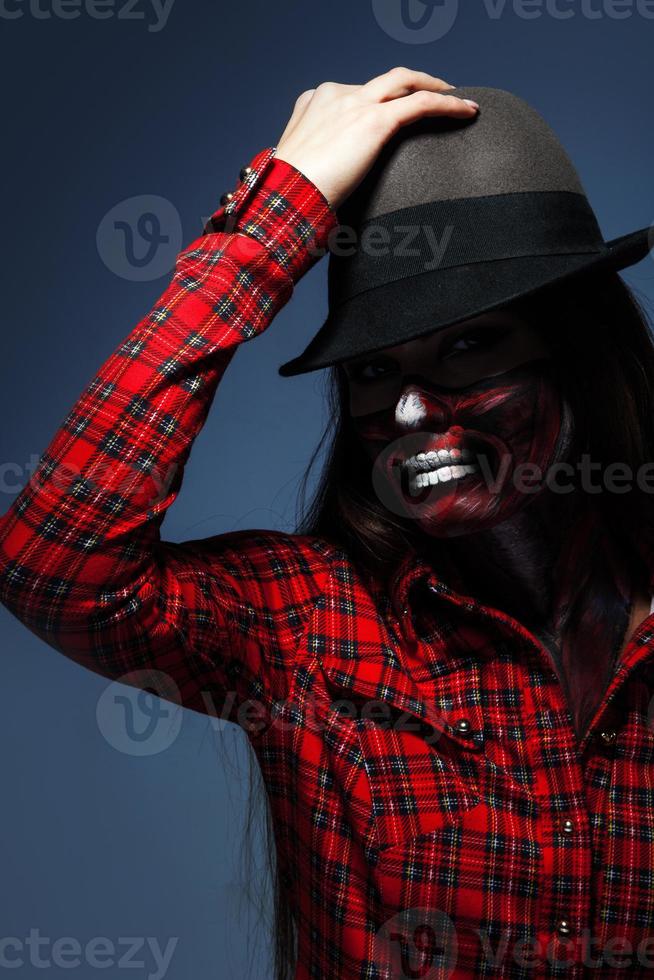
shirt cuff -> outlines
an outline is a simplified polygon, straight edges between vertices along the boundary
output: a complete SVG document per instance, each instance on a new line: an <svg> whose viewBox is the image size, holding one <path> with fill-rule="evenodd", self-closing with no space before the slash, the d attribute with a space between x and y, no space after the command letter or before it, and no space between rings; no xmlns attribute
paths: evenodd
<svg viewBox="0 0 654 980"><path fill-rule="evenodd" d="M265 246L277 264L295 282L327 252L330 234L339 224L337 214L317 186L291 164L275 157L275 147L268 147L258 153L242 171L240 185L230 194L223 195L220 208L212 215L204 230L205 234L218 231L230 231L247 235Z"/></svg>

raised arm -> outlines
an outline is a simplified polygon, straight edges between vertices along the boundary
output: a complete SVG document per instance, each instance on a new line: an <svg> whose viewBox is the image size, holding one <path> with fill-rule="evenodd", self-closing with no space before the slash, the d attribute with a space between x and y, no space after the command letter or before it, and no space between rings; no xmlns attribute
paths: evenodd
<svg viewBox="0 0 654 980"><path fill-rule="evenodd" d="M238 703L253 696L265 702L284 696L288 670L280 644L292 649L302 622L296 610L309 610L321 590L320 563L294 553L291 544L283 555L272 555L264 539L251 536L244 554L245 531L179 544L160 540L160 525L178 493L192 444L204 424L219 382L238 346L261 333L291 296L294 285L319 258L338 222L335 209L362 179L388 138L402 125L426 115L468 116L475 109L444 91L450 87L439 78L406 69L394 69L359 86L327 83L301 94L278 146L257 153L232 199L216 212L202 236L179 255L172 281L156 304L104 363L73 406L40 459L32 478L0 520L0 601L44 642L99 674L144 687L199 711L222 710L221 698L236 694L225 717L235 720ZM170 692L147 682L148 670L170 678Z"/></svg>
<svg viewBox="0 0 654 980"><path fill-rule="evenodd" d="M148 667L171 677L171 700L179 689L183 705L206 710L202 692L232 689L263 670L257 644L240 645L230 625L240 599L252 586L233 565L238 544L227 535L224 546L209 557L202 543L180 545L160 540L160 524L178 494L192 444L204 423L221 378L238 346L261 333L291 296L294 285L317 259L337 218L320 191L290 164L275 159L273 148L263 149L250 163L251 171L228 204L213 215L204 235L179 254L171 283L149 312L102 365L73 406L40 459L32 478L0 521L0 601L34 633L51 646L97 673L114 678ZM250 663L235 662L246 654Z"/></svg>

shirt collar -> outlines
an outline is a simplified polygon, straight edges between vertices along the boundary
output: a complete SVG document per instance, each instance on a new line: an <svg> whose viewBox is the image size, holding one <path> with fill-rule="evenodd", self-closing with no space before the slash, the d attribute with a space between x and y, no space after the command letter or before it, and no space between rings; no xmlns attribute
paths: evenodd
<svg viewBox="0 0 654 980"><path fill-rule="evenodd" d="M414 545L408 545L406 553L397 566L390 579L389 590L392 604L397 616L401 618L408 612L410 591L419 588L436 587L462 593L466 591L456 568L443 550L439 555L428 556Z"/></svg>
<svg viewBox="0 0 654 980"><path fill-rule="evenodd" d="M400 618L404 613L408 604L409 591L415 583L428 577L432 571L428 562L411 546L393 574L390 583L390 590L391 600L396 613Z"/></svg>
<svg viewBox="0 0 654 980"><path fill-rule="evenodd" d="M408 545L406 553L391 576L389 590L392 604L398 618L403 618L408 610L410 592L421 585L425 588L430 586L436 588L462 594L466 591L457 569L444 550L435 557L428 558L413 545ZM654 545L650 545L645 535L639 546L649 574L649 593L654 596Z"/></svg>

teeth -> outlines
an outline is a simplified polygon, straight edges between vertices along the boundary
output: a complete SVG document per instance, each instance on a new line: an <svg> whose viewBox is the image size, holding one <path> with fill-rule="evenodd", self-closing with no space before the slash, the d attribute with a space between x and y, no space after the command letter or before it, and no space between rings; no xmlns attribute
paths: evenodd
<svg viewBox="0 0 654 980"><path fill-rule="evenodd" d="M442 449L441 450L424 453L419 453L406 461L405 464L412 473L419 472L425 472L439 466L448 466L472 462L474 458L470 450L466 449L463 450L457 449L450 450Z"/></svg>
<svg viewBox="0 0 654 980"><path fill-rule="evenodd" d="M412 476L409 483L409 490L414 491L429 486L450 481L478 471L479 467L475 464L465 464L467 465L440 466L427 472L419 472Z"/></svg>

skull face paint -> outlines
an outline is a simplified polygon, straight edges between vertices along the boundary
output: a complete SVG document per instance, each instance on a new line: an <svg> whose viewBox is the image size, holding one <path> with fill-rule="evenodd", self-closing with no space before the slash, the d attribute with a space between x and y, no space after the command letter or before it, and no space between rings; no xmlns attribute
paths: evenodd
<svg viewBox="0 0 654 980"><path fill-rule="evenodd" d="M416 520L420 528L431 535L449 537L482 530L507 519L530 502L542 487L552 464L564 458L573 438L571 413L560 392L549 351L536 330L518 316L499 311L379 353L363 361L363 371L379 363L387 370L372 380L362 379L361 360L345 366L349 381L352 424L362 448L371 459L374 491L385 506L396 514ZM469 345L462 351L455 346L462 341Z"/></svg>

